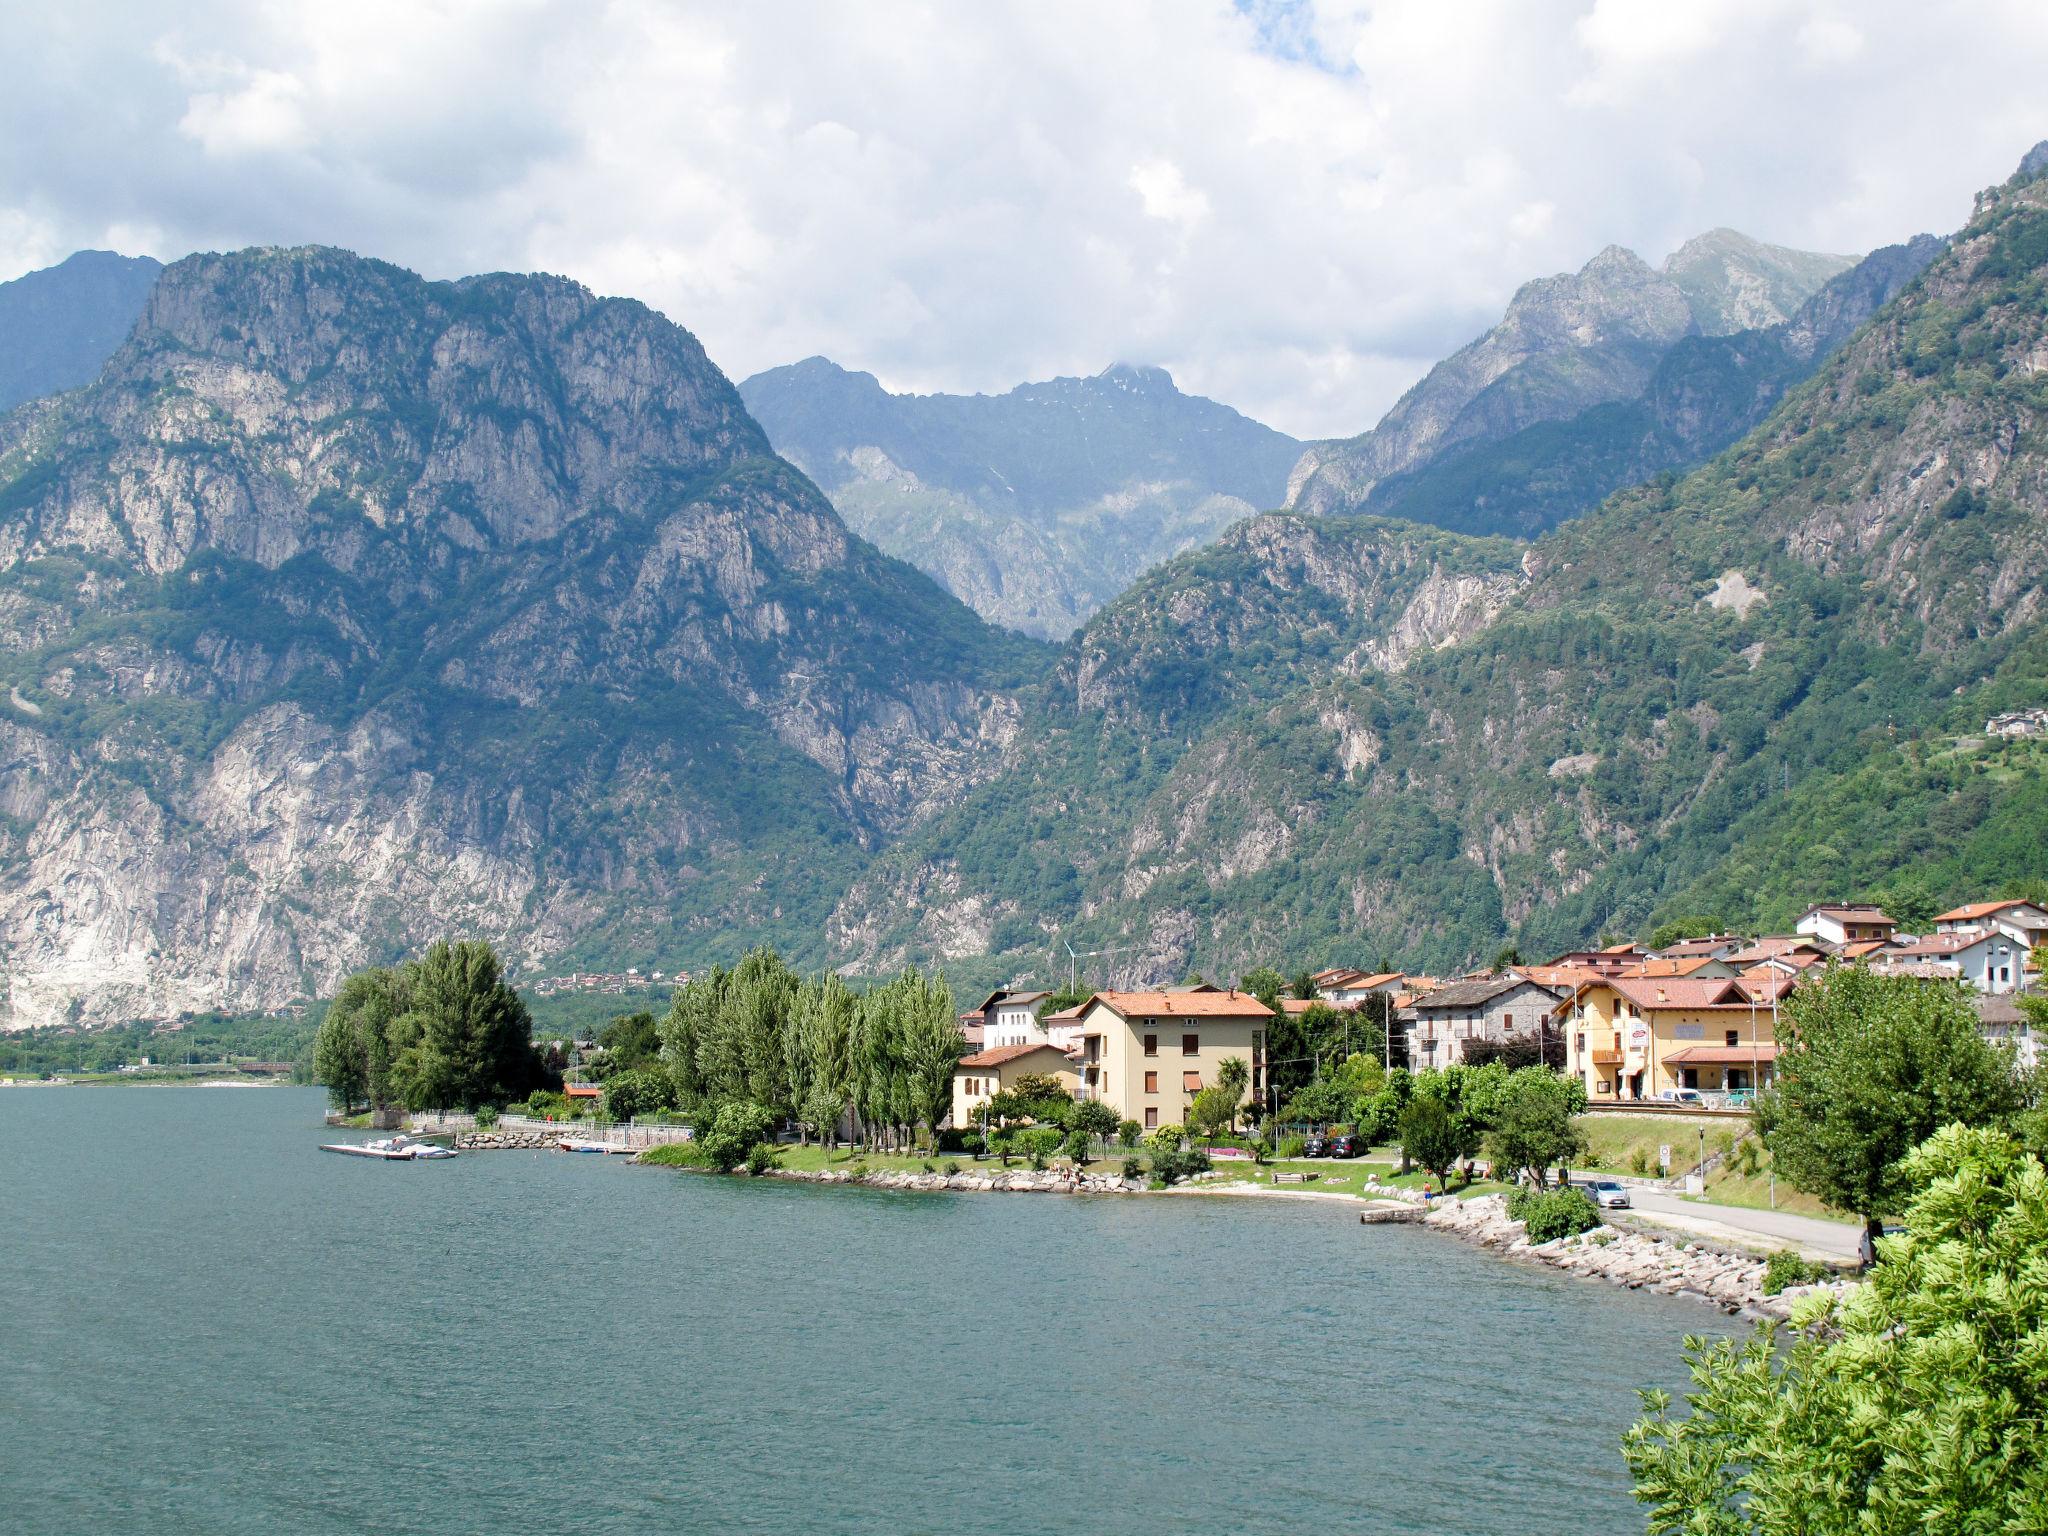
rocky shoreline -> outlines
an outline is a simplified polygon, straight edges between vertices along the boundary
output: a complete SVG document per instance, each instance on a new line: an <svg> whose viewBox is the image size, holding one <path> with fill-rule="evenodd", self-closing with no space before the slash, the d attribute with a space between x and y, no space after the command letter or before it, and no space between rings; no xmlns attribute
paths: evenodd
<svg viewBox="0 0 2048 1536"><path fill-rule="evenodd" d="M1697 1240L1682 1240L1606 1225L1578 1235L1539 1244L1529 1243L1523 1224L1507 1216L1505 1196L1491 1195L1465 1200L1439 1199L1414 1220L1483 1248L1618 1286L1696 1298L1738 1316L1788 1318L1797 1299L1816 1290L1840 1291L1848 1281L1826 1281L1767 1294L1764 1289L1765 1263L1753 1255L1722 1250ZM1384 1207L1388 1220L1407 1217L1406 1210Z"/></svg>
<svg viewBox="0 0 2048 1536"><path fill-rule="evenodd" d="M1067 1169L1044 1169L1017 1168L955 1173L891 1170L857 1173L847 1170L772 1170L768 1176L803 1182L834 1184L858 1183L870 1187L896 1190L1108 1194L1145 1192L1149 1186L1143 1180L1126 1180L1118 1173L1094 1174Z"/></svg>

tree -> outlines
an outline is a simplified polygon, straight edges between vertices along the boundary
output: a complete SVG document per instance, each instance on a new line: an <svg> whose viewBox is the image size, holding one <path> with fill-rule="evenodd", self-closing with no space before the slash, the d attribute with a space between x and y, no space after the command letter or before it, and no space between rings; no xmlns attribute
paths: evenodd
<svg viewBox="0 0 2048 1536"><path fill-rule="evenodd" d="M1477 1149L1478 1139L1467 1122L1434 1096L1416 1096L1401 1114L1398 1128L1404 1152L1436 1177L1441 1189L1447 1189L1451 1171L1461 1159L1468 1157Z"/></svg>
<svg viewBox="0 0 2048 1536"><path fill-rule="evenodd" d="M1885 1215L1901 1209L1905 1194L1900 1165L1911 1150L1943 1125L2006 1126L2026 1107L2026 1093L2008 1058L1982 1039L1974 1009L1960 984L1878 976L1859 966L1832 965L1821 979L1790 994L1779 1028L1781 1047L1774 1086L1759 1097L1757 1120L1779 1175L1798 1188L1864 1218L1874 1237Z"/></svg>
<svg viewBox="0 0 2048 1536"><path fill-rule="evenodd" d="M1139 1143L1143 1128L1136 1119L1126 1119L1118 1122L1116 1133L1120 1144L1127 1149L1135 1148Z"/></svg>
<svg viewBox="0 0 2048 1536"><path fill-rule="evenodd" d="M1321 1077L1313 1081L1290 1098L1281 1110L1281 1119L1287 1123L1312 1125L1320 1127L1343 1122L1350 1112L1354 1100L1343 1093L1333 1078Z"/></svg>
<svg viewBox="0 0 2048 1536"><path fill-rule="evenodd" d="M959 1027L957 1004L942 975L928 978L914 968L906 970L896 981L897 1026L902 1035L906 1084L914 1113L927 1125L934 1148L941 1125L951 1111L954 1072L964 1051L964 1040Z"/></svg>
<svg viewBox="0 0 2048 1536"><path fill-rule="evenodd" d="M1226 1129L1235 1131L1237 1115L1250 1082L1250 1070L1246 1059L1234 1056L1225 1058L1218 1066L1216 1087L1228 1096L1230 1108Z"/></svg>
<svg viewBox="0 0 2048 1536"><path fill-rule="evenodd" d="M641 1011L614 1017L598 1035L597 1044L604 1052L602 1073L593 1076L608 1076L614 1073L655 1068L660 1065L661 1039L658 1022L651 1012Z"/></svg>
<svg viewBox="0 0 2048 1536"><path fill-rule="evenodd" d="M1238 990L1247 993L1277 1014L1280 1010L1280 997L1287 983L1276 969L1261 966L1245 973L1238 980Z"/></svg>
<svg viewBox="0 0 2048 1536"><path fill-rule="evenodd" d="M1114 1110L1102 1100L1087 1100L1075 1104L1068 1120L1069 1128L1091 1138L1108 1141L1119 1133L1119 1122Z"/></svg>
<svg viewBox="0 0 2048 1536"><path fill-rule="evenodd" d="M1224 1131L1232 1119L1236 1105L1235 1098L1219 1085L1213 1084L1198 1090L1190 1104L1188 1114L1188 1129L1192 1132L1213 1138Z"/></svg>
<svg viewBox="0 0 2048 1536"><path fill-rule="evenodd" d="M1491 969L1496 972L1523 964L1523 958L1517 946L1510 944L1500 949L1493 958Z"/></svg>
<svg viewBox="0 0 2048 1536"><path fill-rule="evenodd" d="M1304 970L1297 973L1289 985L1290 994L1297 1000L1313 1000L1321 995L1312 973Z"/></svg>
<svg viewBox="0 0 2048 1536"><path fill-rule="evenodd" d="M526 1095L543 1082L544 1073L532 1037L530 1016L518 994L504 981L496 953L483 941L436 942L404 970L408 1010L392 1021L388 1031L394 1045L394 1077L409 1108L497 1106Z"/></svg>
<svg viewBox="0 0 2048 1536"><path fill-rule="evenodd" d="M1585 1109L1583 1084L1576 1078L1563 1078L1537 1066L1513 1072L1483 1141L1495 1175L1528 1173L1539 1190L1547 1186L1548 1168L1580 1159L1586 1152L1586 1141L1574 1124L1573 1116Z"/></svg>
<svg viewBox="0 0 2048 1536"><path fill-rule="evenodd" d="M362 1101L378 1109L402 1097L392 1078L395 1053L392 1024L409 1006L410 983L404 970L374 968L354 974L345 980L329 1008L316 1039L315 1070L317 1079L327 1086L335 1107L346 1112Z"/></svg>
<svg viewBox="0 0 2048 1536"><path fill-rule="evenodd" d="M613 1073L604 1083L602 1102L605 1115L613 1121L629 1121L636 1116L674 1107L674 1087L666 1074L645 1068Z"/></svg>
<svg viewBox="0 0 2048 1536"><path fill-rule="evenodd" d="M1906 1234L1881 1240L1871 1279L1836 1301L1822 1292L1795 1308L1791 1348L1779 1351L1777 1324L1761 1323L1746 1341L1689 1339L1689 1416L1672 1418L1669 1393L1645 1392L1646 1418L1627 1432L1623 1449L1654 1536L1860 1536L1869 1532L2013 1533L2048 1529L2048 1467L2039 1450L2048 1398L2048 1276L2039 1259L2048 1235L2048 1172L2003 1132L1946 1127L1897 1164L1897 1187L1905 1196Z"/></svg>

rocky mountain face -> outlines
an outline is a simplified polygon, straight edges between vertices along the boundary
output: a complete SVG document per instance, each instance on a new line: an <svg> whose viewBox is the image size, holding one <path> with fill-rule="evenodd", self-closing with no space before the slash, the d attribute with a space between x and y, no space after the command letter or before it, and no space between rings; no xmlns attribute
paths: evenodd
<svg viewBox="0 0 2048 1536"><path fill-rule="evenodd" d="M36 397L78 387L91 381L131 330L162 267L150 257L131 258L104 251L81 251L52 267L0 284L0 413Z"/></svg>
<svg viewBox="0 0 2048 1536"><path fill-rule="evenodd" d="M164 271L133 333L90 386L0 418L0 920L8 1025L263 1006L329 990L348 970L453 930L494 938L519 962L618 950L729 950L751 936L817 930L830 898L875 844L930 816L1001 767L1017 731L1016 680L1040 668L1033 646L988 627L923 576L854 538L807 480L781 460L692 336L645 309L552 278L497 276L441 284L337 251L310 248L192 257Z"/></svg>
<svg viewBox="0 0 2048 1536"><path fill-rule="evenodd" d="M1939 900L2048 871L2048 751L1972 752L1989 709L2048 703L2048 181L2021 177L1985 197L1969 227L1747 435L1692 474L1636 487L1525 547L1360 517L1267 516L1153 574L1084 628L1024 717L1015 763L880 857L833 914L832 942L850 964L996 951L1006 973L1048 968L1070 943L1114 981L1200 971L1220 976L1274 955L1380 957L1436 969L1484 960L1506 938L1539 953L1685 911L1733 922L1789 922L1803 901L1923 879Z"/></svg>
<svg viewBox="0 0 2048 1536"><path fill-rule="evenodd" d="M1312 513L1356 509L1389 476L1418 470L1459 445L1495 443L1539 424L1564 420L1602 403L1632 399L1643 393L1662 358L1686 336L1717 336L1784 323L1824 282L1853 265L1855 259L1793 251L1755 241L1730 230L1716 230L1686 243L1656 270L1630 251L1610 245L1578 272L1531 281L1516 293L1500 324L1432 369L1372 430L1355 439L1309 445L1289 474L1287 506Z"/></svg>
<svg viewBox="0 0 2048 1536"><path fill-rule="evenodd" d="M748 378L739 389L778 452L814 478L853 530L925 570L988 620L1042 638L1061 639L1151 566L1214 537L1232 522L1278 504L1300 444L1213 401L1182 394L1164 370L1117 365L1095 376L1026 384L999 396L891 395L873 377L815 358Z"/></svg>
<svg viewBox="0 0 2048 1536"><path fill-rule="evenodd" d="M1599 404L1563 420L1542 422L1497 439L1479 438L1440 453L1417 468L1378 480L1362 503L1362 510L1466 532L1533 537L1593 507L1614 491L1699 464L1759 423L1786 391L1804 379L1937 256L1945 243L1926 235L1882 249L1830 280L1781 323L1724 335L1684 336L1665 353L1636 397Z"/></svg>

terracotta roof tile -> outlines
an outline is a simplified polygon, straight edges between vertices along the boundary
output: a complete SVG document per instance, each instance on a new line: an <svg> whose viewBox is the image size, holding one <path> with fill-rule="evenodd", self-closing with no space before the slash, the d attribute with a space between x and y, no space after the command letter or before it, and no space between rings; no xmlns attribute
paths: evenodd
<svg viewBox="0 0 2048 1536"><path fill-rule="evenodd" d="M1036 1052L1045 1051L1064 1057L1066 1053L1057 1047L1041 1043L1026 1043L992 1048L962 1058L956 1065L956 1072L961 1069L998 1067Z"/></svg>
<svg viewBox="0 0 2048 1536"><path fill-rule="evenodd" d="M1136 1016L1168 1017L1271 1018L1275 1013L1249 994L1234 992L1105 991L1094 994L1083 1009L1099 1001L1126 1019Z"/></svg>

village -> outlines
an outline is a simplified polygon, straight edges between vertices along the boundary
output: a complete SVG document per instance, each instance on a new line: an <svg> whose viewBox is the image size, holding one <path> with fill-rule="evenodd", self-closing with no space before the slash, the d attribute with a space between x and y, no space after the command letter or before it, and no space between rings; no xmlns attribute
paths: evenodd
<svg viewBox="0 0 2048 1536"><path fill-rule="evenodd" d="M2011 1046L2022 1069L2036 1065L2039 1041L2017 997L2039 989L2048 943L2048 909L2027 900L1993 900L1965 904L1936 916L1928 933L1910 934L1875 904L1833 903L1809 907L1789 934L1746 937L1723 933L1684 939L1656 950L1629 941L1451 978L1335 967L1312 974L1309 996L1279 997L1273 1007L1248 991L1202 983L1145 990L1099 991L1075 1006L1047 1012L1050 992L1020 987L996 991L961 1019L969 1051L956 1068L953 1125L975 1125L982 1106L1026 1077L1056 1077L1081 1101L1099 1101L1148 1130L1186 1123L1194 1100L1231 1057L1249 1064L1249 1102L1263 1106L1269 1097L1276 1016L1322 1007L1386 1020L1378 1033L1385 1067L1446 1067L1515 1044L1582 1083L1589 1106L1654 1106L1662 1110L1743 1109L1773 1080L1779 1013L1790 993L1833 963L1855 964L1880 974L1966 983L1986 1039Z"/></svg>

